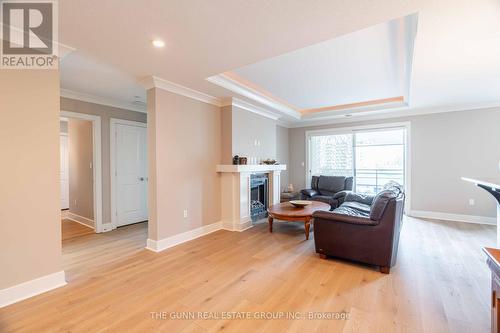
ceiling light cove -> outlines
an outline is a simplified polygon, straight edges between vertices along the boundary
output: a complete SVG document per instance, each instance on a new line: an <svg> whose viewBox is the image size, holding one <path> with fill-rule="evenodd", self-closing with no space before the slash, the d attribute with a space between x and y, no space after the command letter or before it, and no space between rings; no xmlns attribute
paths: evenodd
<svg viewBox="0 0 500 333"><path fill-rule="evenodd" d="M206 79L209 81L233 92L246 97L273 109L288 117L304 119L332 117L344 117L344 114L396 109L408 106L412 68L414 44L417 30L417 13L389 21L281 55L218 74Z"/></svg>
<svg viewBox="0 0 500 333"><path fill-rule="evenodd" d="M162 40L158 39L154 39L152 42L152 45L156 48L163 48L165 46L165 42Z"/></svg>

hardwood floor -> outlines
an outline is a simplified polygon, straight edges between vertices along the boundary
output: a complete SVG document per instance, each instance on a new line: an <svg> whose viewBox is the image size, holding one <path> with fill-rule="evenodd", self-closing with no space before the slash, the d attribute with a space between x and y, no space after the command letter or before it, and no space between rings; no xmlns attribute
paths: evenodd
<svg viewBox="0 0 500 333"><path fill-rule="evenodd" d="M429 221L407 218L402 229L398 262L389 275L379 273L375 268L337 260L321 260L314 252L314 240L304 241L303 224L275 223L274 232L270 235L265 222L243 232L219 231L160 253L154 253L144 249L147 231L146 224L134 225L103 234L86 233L83 226L66 225L63 229L63 258L68 282L66 286L10 306L0 310L0 332L210 332L214 331L245 332L489 332L490 277L480 247L495 245L495 229L491 226L446 222ZM350 316L349 320L191 320L152 319L151 312L166 312L197 311L290 311L294 312L325 311L347 311Z"/></svg>
<svg viewBox="0 0 500 333"><path fill-rule="evenodd" d="M65 270L67 283L80 278L92 278L89 273L98 269L108 267L111 263L119 262L130 257L139 252L143 251L146 245L147 233L147 223L141 223L119 228L109 233L96 234L93 229L70 220L62 220L63 258L63 266Z"/></svg>
<svg viewBox="0 0 500 333"><path fill-rule="evenodd" d="M69 243L68 241L72 239L87 235L91 235L95 234L94 229L85 226L81 224L68 219L63 218L61 224L63 246Z"/></svg>

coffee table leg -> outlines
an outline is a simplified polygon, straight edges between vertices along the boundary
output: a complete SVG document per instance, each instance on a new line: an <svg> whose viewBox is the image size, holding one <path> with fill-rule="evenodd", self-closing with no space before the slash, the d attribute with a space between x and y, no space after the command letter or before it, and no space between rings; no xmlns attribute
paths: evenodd
<svg viewBox="0 0 500 333"><path fill-rule="evenodd" d="M310 218L306 218L305 223L305 230L306 240L310 239L309 238L310 228L310 220L311 220Z"/></svg>
<svg viewBox="0 0 500 333"><path fill-rule="evenodd" d="M272 218L269 214L268 220L269 224L269 230L271 234L273 231L273 216Z"/></svg>

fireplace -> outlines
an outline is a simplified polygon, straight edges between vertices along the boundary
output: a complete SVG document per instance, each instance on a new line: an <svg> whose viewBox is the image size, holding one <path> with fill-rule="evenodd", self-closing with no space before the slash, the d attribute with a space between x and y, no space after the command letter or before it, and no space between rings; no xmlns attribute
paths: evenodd
<svg viewBox="0 0 500 333"><path fill-rule="evenodd" d="M268 200L268 174L252 174L250 177L250 200L251 198L250 214L251 220L254 222L260 219L267 217Z"/></svg>
<svg viewBox="0 0 500 333"><path fill-rule="evenodd" d="M280 175L282 171L286 170L286 165L217 165L216 169L221 175L221 190L222 194L221 211L221 221L224 229L234 231L243 231L253 226L253 221L260 217L264 218L267 214L266 209L254 202L252 210L252 199L259 202L265 206L270 206L280 202Z"/></svg>

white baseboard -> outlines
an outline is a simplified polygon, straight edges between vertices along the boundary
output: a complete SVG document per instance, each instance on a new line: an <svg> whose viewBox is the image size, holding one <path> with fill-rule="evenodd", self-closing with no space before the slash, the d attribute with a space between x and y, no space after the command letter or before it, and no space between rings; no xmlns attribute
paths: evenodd
<svg viewBox="0 0 500 333"><path fill-rule="evenodd" d="M222 224L222 229L229 231L235 231L237 230L234 230L233 223L227 221L223 221Z"/></svg>
<svg viewBox="0 0 500 333"><path fill-rule="evenodd" d="M497 221L496 218L491 217L477 216L461 214L454 214L438 212L429 211L411 210L408 215L412 217L442 220L451 221L480 224L496 225Z"/></svg>
<svg viewBox="0 0 500 333"><path fill-rule="evenodd" d="M93 228L94 229L95 227L94 220L72 213L68 211L64 214L64 218L68 219L81 224L87 227Z"/></svg>
<svg viewBox="0 0 500 333"><path fill-rule="evenodd" d="M226 221L222 222L222 229L230 231L236 231L240 232L244 231L253 227L253 224L251 220L236 225L229 221Z"/></svg>
<svg viewBox="0 0 500 333"><path fill-rule="evenodd" d="M214 223L197 228L166 238L157 241L151 239L147 239L147 244L146 249L150 250L154 252L159 252L169 248L180 244L200 237L214 232L222 229L222 222L216 222Z"/></svg>
<svg viewBox="0 0 500 333"><path fill-rule="evenodd" d="M106 232L111 231L115 229L116 229L116 225L115 227L112 223L105 223L102 225L102 229L101 232Z"/></svg>
<svg viewBox="0 0 500 333"><path fill-rule="evenodd" d="M51 290L66 285L65 276L65 271L60 271L55 273L47 275L4 289L0 290L0 308L4 307L17 302L37 295Z"/></svg>

